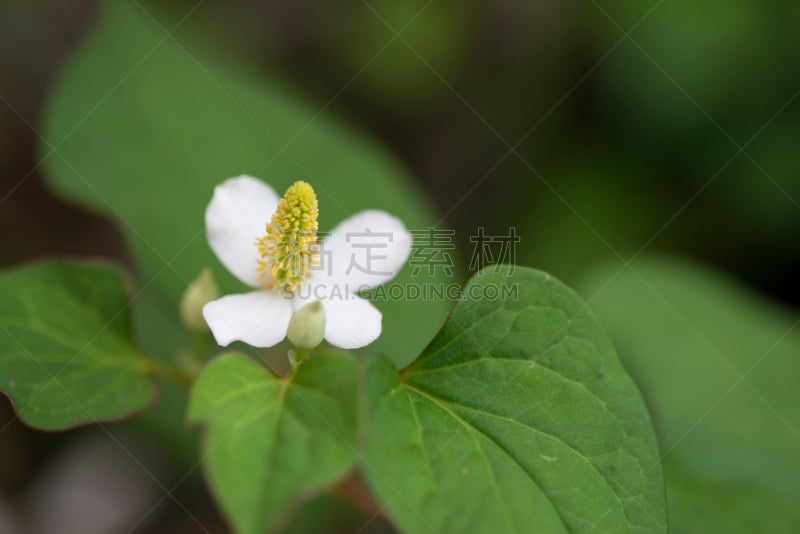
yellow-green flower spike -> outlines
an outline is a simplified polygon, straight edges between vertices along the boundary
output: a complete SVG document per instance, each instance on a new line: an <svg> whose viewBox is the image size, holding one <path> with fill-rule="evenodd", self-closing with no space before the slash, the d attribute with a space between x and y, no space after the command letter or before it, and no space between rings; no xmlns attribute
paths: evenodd
<svg viewBox="0 0 800 534"><path fill-rule="evenodd" d="M289 187L279 202L276 211L266 226L266 235L256 240L260 257L257 268L260 272L260 278L266 287L282 288L290 292L294 290L307 274L310 266L318 262L317 232L318 228L318 200L311 185L303 181L298 181Z"/></svg>

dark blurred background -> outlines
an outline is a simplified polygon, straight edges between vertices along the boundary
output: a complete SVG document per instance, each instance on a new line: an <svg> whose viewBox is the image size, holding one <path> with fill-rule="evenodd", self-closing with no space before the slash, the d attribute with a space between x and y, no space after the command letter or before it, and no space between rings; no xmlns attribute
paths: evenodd
<svg viewBox="0 0 800 534"><path fill-rule="evenodd" d="M560 0L298 0L290 2L244 0L204 1L191 16L191 24L203 28L210 42L233 51L257 67L284 79L316 106L358 125L399 156L456 233L464 263L471 254L469 238L481 226L499 235L514 226L521 238L515 262L552 272L568 283L601 258L628 259L642 252L658 251L689 256L711 264L785 304L800 304L798 231L800 227L800 53L800 4L789 0L673 0L572 2ZM91 27L98 7L91 1L3 0L0 4L0 267L47 255L103 255L131 261L120 231L108 221L64 203L47 192L40 175L37 133L46 97L66 60ZM0 405L0 532L19 532L9 522L23 522L56 498L48 481L58 480L89 516L106 513L92 508L92 475L112 489L108 501L128 503L113 517L101 517L80 532L126 532L162 495L159 484L129 461L113 461L119 449L92 430L59 436L34 432L15 422L7 401ZM197 532L199 527L181 509L184 503L211 528L225 531L200 483L193 478L178 487L175 500L166 499L136 532ZM169 479L169 468L158 467L158 451L134 440L131 450L154 458L150 471ZM73 481L66 472L92 457L99 472ZM161 2L179 16L198 6L195 0ZM65 532L56 525L35 525L36 532ZM342 517L340 531L347 533L354 523ZM73 495L86 486L86 503ZM388 529L376 520L373 531Z"/></svg>

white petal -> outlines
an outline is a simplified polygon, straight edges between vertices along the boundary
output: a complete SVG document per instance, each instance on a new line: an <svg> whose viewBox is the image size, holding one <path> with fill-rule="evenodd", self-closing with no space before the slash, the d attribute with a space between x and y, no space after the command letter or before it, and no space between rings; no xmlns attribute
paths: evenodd
<svg viewBox="0 0 800 534"><path fill-rule="evenodd" d="M206 231L209 244L222 264L239 279L250 286L256 287L260 286L257 269L258 251L254 241L265 233L266 224L276 209L279 198L272 188L260 180L246 175L237 177L231 178L216 186L212 199L205 212Z"/></svg>
<svg viewBox="0 0 800 534"><path fill-rule="evenodd" d="M250 293L226 296L205 305L203 309L203 315L219 346L226 346L237 340L242 341L252 346L261 348L274 346L282 340L286 335L292 312L291 299L284 298L279 292L270 290L258 290Z"/></svg>
<svg viewBox="0 0 800 534"><path fill-rule="evenodd" d="M373 342L380 336L382 328L382 313L368 301L359 297L354 296L348 299L329 299L321 301L325 312L325 338L330 344L343 349L353 349L365 346Z"/></svg>
<svg viewBox="0 0 800 534"><path fill-rule="evenodd" d="M346 285L345 292L350 293L380 285L395 277L409 256L412 239L410 234L399 219L381 211L369 210L360 212L342 222L327 235L320 245L320 265L314 267L312 279L318 283Z"/></svg>

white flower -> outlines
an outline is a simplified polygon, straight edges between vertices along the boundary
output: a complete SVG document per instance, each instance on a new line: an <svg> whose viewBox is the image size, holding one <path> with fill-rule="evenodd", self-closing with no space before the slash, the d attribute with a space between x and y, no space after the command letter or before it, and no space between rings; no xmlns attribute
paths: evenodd
<svg viewBox="0 0 800 534"><path fill-rule="evenodd" d="M271 347L285 338L293 314L313 302L320 301L324 312L324 338L332 345L347 349L362 347L376 340L381 332L381 312L356 292L380 285L394 277L409 256L412 238L400 220L384 212L375 210L363 211L339 223L321 243L317 243L317 199L310 185L304 182L295 183L281 200L272 188L255 178L245 175L229 179L217 186L205 214L207 236L210 246L224 266L244 283L256 289L247 293L224 296L203 306L203 315L218 344L224 346L239 340L256 347Z"/></svg>

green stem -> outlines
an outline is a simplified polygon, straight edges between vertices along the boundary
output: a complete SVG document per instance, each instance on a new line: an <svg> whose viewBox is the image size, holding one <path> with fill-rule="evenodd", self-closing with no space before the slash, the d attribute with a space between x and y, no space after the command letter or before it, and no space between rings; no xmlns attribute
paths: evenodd
<svg viewBox="0 0 800 534"><path fill-rule="evenodd" d="M143 357L143 361L146 369L150 374L173 382L185 385L191 385L193 381L193 377L188 373L175 367L163 363L148 357Z"/></svg>
<svg viewBox="0 0 800 534"><path fill-rule="evenodd" d="M206 350L206 340L207 332L201 332L193 334L193 354L198 363L202 364L205 363L206 357L205 348Z"/></svg>
<svg viewBox="0 0 800 534"><path fill-rule="evenodd" d="M288 355L289 357L289 361L293 372L308 358L309 354L309 350L305 348L299 347L294 350L290 350Z"/></svg>

